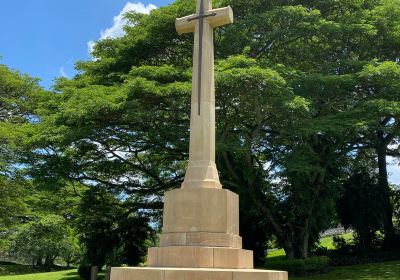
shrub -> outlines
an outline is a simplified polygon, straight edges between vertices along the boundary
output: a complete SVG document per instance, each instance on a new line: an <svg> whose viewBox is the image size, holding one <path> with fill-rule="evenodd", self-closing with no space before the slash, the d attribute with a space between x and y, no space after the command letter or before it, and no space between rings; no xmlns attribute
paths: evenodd
<svg viewBox="0 0 400 280"><path fill-rule="evenodd" d="M399 260L400 258L400 250L393 250L389 251L379 251L364 253L353 253L345 255L341 254L336 251L332 251L329 253L330 261L330 266L343 266L360 264L375 263L388 261Z"/></svg>
<svg viewBox="0 0 400 280"><path fill-rule="evenodd" d="M337 252L342 255L347 255L351 252L355 250L354 245L347 242L346 239L341 236L335 236L334 238L333 236L333 241L334 247L335 247Z"/></svg>
<svg viewBox="0 0 400 280"><path fill-rule="evenodd" d="M91 265L89 264L80 264L78 268L78 272L80 276L81 279L85 280L89 280L91 276Z"/></svg>
<svg viewBox="0 0 400 280"><path fill-rule="evenodd" d="M281 258L271 259L267 262L266 268L270 269L288 271L290 276L303 276L312 274L323 273L327 271L329 266L330 261L328 257L324 256L319 256L315 257L311 257L306 259L296 259L290 260Z"/></svg>
<svg viewBox="0 0 400 280"><path fill-rule="evenodd" d="M314 250L313 249L313 254L317 256L327 256L329 251L327 247L321 246L316 246Z"/></svg>

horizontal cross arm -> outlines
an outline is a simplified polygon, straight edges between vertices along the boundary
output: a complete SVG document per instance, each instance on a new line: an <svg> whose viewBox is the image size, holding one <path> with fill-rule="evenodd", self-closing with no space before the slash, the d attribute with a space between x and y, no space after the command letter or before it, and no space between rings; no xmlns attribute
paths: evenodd
<svg viewBox="0 0 400 280"><path fill-rule="evenodd" d="M233 12L230 6L222 8L214 9L206 12L206 14L216 14L214 15L205 17L205 21L207 21L213 28L233 23ZM184 17L176 19L175 24L176 29L179 34L190 33L194 32L197 20L192 20L199 16L195 14Z"/></svg>

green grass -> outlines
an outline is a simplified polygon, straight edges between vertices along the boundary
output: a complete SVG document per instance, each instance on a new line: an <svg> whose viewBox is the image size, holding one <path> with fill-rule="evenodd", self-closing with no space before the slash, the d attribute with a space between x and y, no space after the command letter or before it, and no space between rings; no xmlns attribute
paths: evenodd
<svg viewBox="0 0 400 280"><path fill-rule="evenodd" d="M41 267L33 267L29 265L25 265L12 263L4 263L0 262L0 277L4 275L9 275L7 276L14 275L27 274L42 273L47 272L45 268ZM59 267L61 268L53 268L52 271L63 271L66 269Z"/></svg>
<svg viewBox="0 0 400 280"><path fill-rule="evenodd" d="M333 236L329 236L331 237L325 237L320 239L320 245L329 249L334 249L333 240ZM273 258L278 257L285 256L285 253L283 249L277 249L279 250L270 251L268 254L267 258ZM350 240L353 238L353 234L351 233L347 233L339 236L343 237L346 240Z"/></svg>
<svg viewBox="0 0 400 280"><path fill-rule="evenodd" d="M14 275L0 276L0 280L77 280L81 279L79 277L76 269L71 269L73 270L67 270L54 272L40 273L28 274Z"/></svg>
<svg viewBox="0 0 400 280"><path fill-rule="evenodd" d="M329 236L331 237L325 237L320 239L320 245L329 249L334 249L333 240L333 236ZM346 241L353 239L353 233L347 233L339 236L343 237Z"/></svg>
<svg viewBox="0 0 400 280"><path fill-rule="evenodd" d="M329 273L306 277L290 278L290 280L400 280L400 261L392 261L394 262L374 263L376 264L357 265L335 268L331 271ZM67 270L54 272L40 273L4 276L0 276L0 280L80 280L76 270Z"/></svg>
<svg viewBox="0 0 400 280"><path fill-rule="evenodd" d="M298 280L400 280L400 261L392 261L394 262L374 263L376 264L357 265L335 268L330 272L325 274L321 274L314 276L305 277L291 278L289 279Z"/></svg>

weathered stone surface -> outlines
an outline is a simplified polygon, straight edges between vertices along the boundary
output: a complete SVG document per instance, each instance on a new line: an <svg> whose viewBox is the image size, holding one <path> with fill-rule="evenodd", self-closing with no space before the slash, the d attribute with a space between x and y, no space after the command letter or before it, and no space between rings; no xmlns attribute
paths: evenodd
<svg viewBox="0 0 400 280"><path fill-rule="evenodd" d="M181 34L184 33L194 32L193 69L190 126L189 163L186 172L182 188L212 188L221 189L218 172L215 163L215 93L213 31L216 27L228 24L233 23L233 13L230 7L221 8L212 10L212 0L197 1L197 14L201 11L206 13L212 16L198 18L197 15L191 15L186 17L177 19L175 23L177 32ZM201 21L203 23L201 29L199 25Z"/></svg>
<svg viewBox="0 0 400 280"><path fill-rule="evenodd" d="M167 268L112 268L111 273L111 280L288 280L288 276L286 272L279 271L257 270L235 269L213 269Z"/></svg>
<svg viewBox="0 0 400 280"><path fill-rule="evenodd" d="M213 249L205 247L179 246L172 247L158 247L158 267L177 267L198 268L202 268L213 267Z"/></svg>
<svg viewBox="0 0 400 280"><path fill-rule="evenodd" d="M245 269L249 269L253 268L253 252L248 250L241 250L229 248L214 248L214 268L230 268Z"/></svg>
<svg viewBox="0 0 400 280"><path fill-rule="evenodd" d="M162 233L160 236L159 245L160 247L173 246L183 246L187 245L187 241L186 239L187 233Z"/></svg>
<svg viewBox="0 0 400 280"><path fill-rule="evenodd" d="M186 245L193 246L199 246L218 247L241 248L241 244L242 244L240 236L222 233L197 232L199 233L187 233L186 241Z"/></svg>
<svg viewBox="0 0 400 280"><path fill-rule="evenodd" d="M180 233L199 232L222 233L234 235L239 235L239 215L238 210L239 204L239 200L238 196L229 190L219 189L191 188L193 189L178 189L164 193L165 195L163 225L163 233Z"/></svg>
<svg viewBox="0 0 400 280"><path fill-rule="evenodd" d="M160 269L154 269L138 268L132 267L130 268L112 268L111 271L111 280L164 280L164 274L165 274L164 270Z"/></svg>
<svg viewBox="0 0 400 280"><path fill-rule="evenodd" d="M191 232L187 233L162 233L160 236L160 247L175 246L194 246L217 247L242 248L242 239L240 236L222 233L200 232Z"/></svg>
<svg viewBox="0 0 400 280"><path fill-rule="evenodd" d="M200 269L198 270L170 270L165 272L165 276L164 280L203 280L207 279L218 280L222 280L231 279L233 274L229 271L209 271Z"/></svg>
<svg viewBox="0 0 400 280"><path fill-rule="evenodd" d="M280 271L260 270L252 270L242 271L238 270L240 271L234 271L233 274L233 279L231 280L287 280L288 276L287 272Z"/></svg>
<svg viewBox="0 0 400 280"><path fill-rule="evenodd" d="M227 268L238 269L242 268L249 269L253 268L253 255L252 251L233 248L212 247L190 246L171 246L169 247L157 247L149 249L147 266L152 267L171 267L194 268Z"/></svg>
<svg viewBox="0 0 400 280"><path fill-rule="evenodd" d="M215 161L215 100L213 28L233 22L233 14L230 7L212 10L212 0L197 0L196 14L176 20L176 28L179 33L195 32L194 39L190 128L189 161L184 181L181 189L166 192L164 202L163 232L160 238L160 247L149 248L147 264L150 268L112 268L111 275L111 280L259 280L288 280L287 272L267 271L240 268L253 268L253 256L252 251L242 250L242 241L239 235L239 201L237 195L227 190L222 189Z"/></svg>

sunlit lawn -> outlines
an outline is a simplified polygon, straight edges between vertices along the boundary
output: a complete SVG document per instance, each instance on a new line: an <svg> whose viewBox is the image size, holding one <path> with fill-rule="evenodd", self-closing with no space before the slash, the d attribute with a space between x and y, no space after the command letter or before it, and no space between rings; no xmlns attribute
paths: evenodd
<svg viewBox="0 0 400 280"><path fill-rule="evenodd" d="M342 267L338 267L333 269L332 271L325 274L320 274L315 276L292 278L290 279L297 280L400 280L400 261L395 261L393 262L388 262L372 264L361 265L357 265Z"/></svg>
<svg viewBox="0 0 400 280"><path fill-rule="evenodd" d="M78 274L76 269L63 270L63 268L58 268L60 271L44 272L44 268L33 268L29 265L13 264L0 264L0 280L62 280L79 280L80 278ZM104 272L100 272L98 275L98 280L104 279Z"/></svg>
<svg viewBox="0 0 400 280"><path fill-rule="evenodd" d="M307 277L289 278L293 280L400 280L400 261L392 261L394 262L389 262L361 265L357 265L342 267L338 267L327 273ZM74 268L73 270L69 270L54 272L43 273L27 274L18 275L0 276L0 280L80 280L76 270Z"/></svg>
<svg viewBox="0 0 400 280"><path fill-rule="evenodd" d="M329 249L334 249L333 241L333 237L331 236L329 237L327 237L321 238L320 242L320 246L325 247ZM269 252L267 257L270 258L276 257L285 256L285 253L283 249L277 249L279 250L271 251ZM353 235L352 233L347 233L340 236L346 239L344 240L348 240L352 239Z"/></svg>
<svg viewBox="0 0 400 280"><path fill-rule="evenodd" d="M72 269L74 270L67 270L54 272L40 273L28 274L12 275L4 276L0 276L0 280L77 280L81 279L79 277L76 269Z"/></svg>

